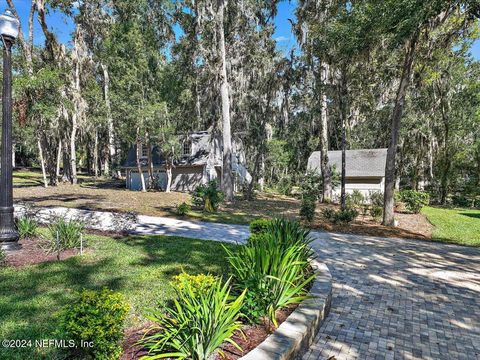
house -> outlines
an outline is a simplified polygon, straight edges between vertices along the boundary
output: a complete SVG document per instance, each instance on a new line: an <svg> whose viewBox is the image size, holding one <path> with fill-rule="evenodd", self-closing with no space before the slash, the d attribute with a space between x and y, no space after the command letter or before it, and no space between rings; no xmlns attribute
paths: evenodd
<svg viewBox="0 0 480 360"><path fill-rule="evenodd" d="M200 131L182 137L182 154L179 160L173 163L171 190L183 192L193 191L199 185L217 179L220 185L222 170L222 136L214 135L209 131ZM151 152L154 177L157 183L155 187L166 190L167 176L165 165L165 160L158 147L154 145L151 149L142 145L140 160L144 179L148 189L150 180L147 169L149 152ZM240 138L235 133L232 137L233 157L232 161L233 167L233 174L235 181L235 192L242 184L251 182L251 177L246 168L246 162L243 144ZM142 190L141 180L137 167L136 156L137 148L135 144L130 149L124 167L126 174L126 188L133 190Z"/></svg>
<svg viewBox="0 0 480 360"><path fill-rule="evenodd" d="M350 194L354 190L359 190L367 199L370 193L378 191L383 192L384 188L385 172L387 152L386 148L380 149L372 149L350 150L346 150L346 192ZM334 167L337 172L341 173L342 165L342 151L328 151L329 166ZM308 160L307 169L321 173L320 158L320 150L312 153ZM334 191L333 197L337 200L340 196L340 185Z"/></svg>

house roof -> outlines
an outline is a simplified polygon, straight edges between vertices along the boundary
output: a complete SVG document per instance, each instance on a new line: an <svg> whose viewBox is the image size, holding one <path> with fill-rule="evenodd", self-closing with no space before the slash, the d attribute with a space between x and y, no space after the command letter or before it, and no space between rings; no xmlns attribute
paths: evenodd
<svg viewBox="0 0 480 360"><path fill-rule="evenodd" d="M208 131L199 131L188 135L188 140L192 142L192 146L195 152L189 156L185 156L174 162L176 166L199 166L207 164L208 159L215 146L219 147L218 140L216 143L216 138ZM165 164L165 159L160 150L157 146L154 146L152 150L152 162L154 166L161 166ZM133 145L129 150L126 161L123 166L127 168L136 167L136 145Z"/></svg>
<svg viewBox="0 0 480 360"><path fill-rule="evenodd" d="M349 150L346 151L346 177L385 177L385 171L387 151L386 147L381 149L371 149ZM342 163L342 151L328 151L329 165L331 166L335 166L336 170L340 172ZM320 174L320 151L314 151L308 159L308 169L318 171Z"/></svg>

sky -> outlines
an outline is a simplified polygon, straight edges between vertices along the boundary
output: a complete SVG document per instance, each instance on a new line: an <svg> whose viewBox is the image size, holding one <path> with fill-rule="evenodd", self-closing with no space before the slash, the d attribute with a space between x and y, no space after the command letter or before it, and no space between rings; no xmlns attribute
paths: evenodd
<svg viewBox="0 0 480 360"><path fill-rule="evenodd" d="M277 43L277 48L284 53L289 53L292 48L296 46L296 41L292 32L290 20L295 20L294 12L297 4L296 0L284 0L278 6L278 13L275 19L276 30L274 36ZM47 22L62 43L69 43L73 29L73 25L71 20L62 14L57 12L50 12L47 17ZM18 12L25 32L31 2L30 0L13 0ZM36 20L34 23L34 39L36 44L42 44L44 40L43 34L39 24ZM480 60L480 40L477 40L470 51L475 59ZM0 0L0 11L3 12L7 7L6 0Z"/></svg>

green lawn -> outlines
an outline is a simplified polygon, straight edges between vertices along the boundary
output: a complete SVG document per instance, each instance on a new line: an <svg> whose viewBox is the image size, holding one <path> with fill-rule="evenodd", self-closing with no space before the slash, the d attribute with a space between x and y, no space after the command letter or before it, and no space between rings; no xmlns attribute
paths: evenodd
<svg viewBox="0 0 480 360"><path fill-rule="evenodd" d="M433 240L456 243L457 244L473 246L480 246L480 210L476 210L459 208L452 209L433 207L426 207L421 211L435 227L432 237Z"/></svg>
<svg viewBox="0 0 480 360"><path fill-rule="evenodd" d="M173 290L169 284L172 277L184 270L191 273L208 273L221 274L225 272L227 264L221 244L217 242L174 237L152 236L138 236L116 239L90 235L88 239L91 250L83 256L76 256L60 262L55 261L21 268L0 268L0 339L55 339L59 310L73 298L73 293L83 288L96 289L106 287L123 293L132 308L127 326L140 325L147 310L172 298ZM20 349L10 350L0 347L0 359L11 359L42 358L54 358L54 349Z"/></svg>

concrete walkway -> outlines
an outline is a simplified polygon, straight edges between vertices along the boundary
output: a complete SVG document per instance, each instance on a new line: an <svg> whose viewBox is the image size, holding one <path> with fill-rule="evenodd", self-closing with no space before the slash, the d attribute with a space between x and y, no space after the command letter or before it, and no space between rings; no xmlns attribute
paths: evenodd
<svg viewBox="0 0 480 360"><path fill-rule="evenodd" d="M311 232L315 239L313 246L320 260L327 264L333 276L333 296L330 314L322 326L309 352L305 354L304 360L331 359L480 359L480 249L411 240L391 239L320 232ZM62 208L41 209L39 215L46 220L51 216L80 217L94 228L115 230L120 226L127 226L134 233L184 236L194 238L243 243L248 235L248 226L199 222L146 216L130 217L126 215Z"/></svg>
<svg viewBox="0 0 480 360"><path fill-rule="evenodd" d="M41 222L49 222L52 218L59 217L82 220L88 228L103 230L118 231L126 230L134 234L151 235L170 235L200 239L219 241L234 243L244 243L249 233L248 226L242 225L235 225L207 222L185 220L181 220L173 218L116 213L101 211L96 211L62 207L50 207L48 208L35 208L35 213ZM21 213L25 210L20 206L15 206L15 213Z"/></svg>

